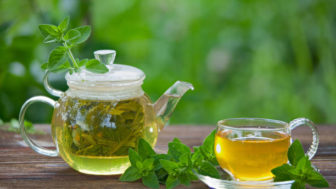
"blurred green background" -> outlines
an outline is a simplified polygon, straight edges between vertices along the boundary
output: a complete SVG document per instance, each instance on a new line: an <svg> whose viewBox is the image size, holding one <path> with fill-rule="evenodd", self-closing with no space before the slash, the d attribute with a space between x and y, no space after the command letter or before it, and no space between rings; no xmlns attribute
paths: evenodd
<svg viewBox="0 0 336 189"><path fill-rule="evenodd" d="M45 62L52 47L42 43L42 37L38 30L38 25L44 23L56 24L70 14L72 27L88 24L92 25L93 33L88 42L81 45L74 53L81 58L92 58L94 49L117 49L116 62L138 67L146 73L146 79L143 88L154 101L171 85L177 80L187 81L194 84L195 90L186 94L181 101L171 119L171 123L200 124L214 124L220 119L232 117L265 117L287 121L300 116L308 117L317 123L336 123L336 72L335 68L336 50L336 0L273 0L245 1L229 0L193 0L188 1L166 0L94 0L90 1L70 0L0 0L0 118L6 121L17 117L21 106L28 98L37 95L48 95L41 82L44 73L39 66ZM33 105L26 119L36 122L48 122L52 110L46 106ZM67 89L63 74L51 76L52 85L63 90Z"/></svg>

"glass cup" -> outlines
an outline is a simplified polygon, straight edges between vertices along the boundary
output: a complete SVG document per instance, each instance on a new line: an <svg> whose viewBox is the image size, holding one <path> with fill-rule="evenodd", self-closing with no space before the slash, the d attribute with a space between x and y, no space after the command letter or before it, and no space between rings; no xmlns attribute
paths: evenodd
<svg viewBox="0 0 336 189"><path fill-rule="evenodd" d="M273 178L271 171L274 168L288 162L287 156L287 152L291 142L291 131L299 126L305 125L311 128L313 137L313 141L306 155L308 155L311 160L317 151L319 140L317 129L311 121L305 118L299 118L292 121L289 124L282 121L259 118L233 118L219 121L215 138L215 151L216 157L221 167L232 176L235 180L244 181L255 181L268 180Z"/></svg>

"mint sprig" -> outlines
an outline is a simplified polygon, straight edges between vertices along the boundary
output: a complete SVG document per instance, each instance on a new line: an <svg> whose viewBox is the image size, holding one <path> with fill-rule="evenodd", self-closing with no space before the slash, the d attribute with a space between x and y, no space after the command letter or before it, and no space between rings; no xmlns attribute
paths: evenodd
<svg viewBox="0 0 336 189"><path fill-rule="evenodd" d="M74 47L86 41L89 37L91 33L91 26L82 26L75 28L71 29L67 31L69 24L70 18L66 17L58 26L46 24L39 25L40 33L45 37L43 43L58 43L62 45L57 47L52 50L49 56L48 62L43 64L41 67L42 69L46 69L51 72L55 72L68 70L71 75L74 72L79 72L80 67L84 67L88 70L95 73L105 73L109 71L106 65L95 59L89 59L80 60L75 58L71 50Z"/></svg>
<svg viewBox="0 0 336 189"><path fill-rule="evenodd" d="M149 144L143 139L140 139L138 145L138 149L139 153L132 149L129 149L129 159L131 163L131 165L120 178L121 181L126 181L130 182L138 180L141 178L144 185L145 185L151 188L159 188L159 181L157 176L155 173L155 169L156 167L154 163L156 161L158 161L157 156L155 159L156 154Z"/></svg>
<svg viewBox="0 0 336 189"><path fill-rule="evenodd" d="M194 152L192 153L189 147L184 144L178 139L176 138L168 144L168 154L157 154L152 148L144 139L140 139L138 143L137 150L138 152L132 149L129 150L129 158L131 165L120 178L121 181L126 181L130 182L142 179L143 184L151 188L159 188L159 183L166 185L166 188L170 189L182 184L188 186L190 182L198 179L194 173L195 172L216 178L220 177L218 172L215 166L218 165L216 160L213 146L214 145L215 129L204 141L200 147L194 147Z"/></svg>
<svg viewBox="0 0 336 189"><path fill-rule="evenodd" d="M288 151L288 159L291 164L284 164L280 166L273 169L272 172L275 176L274 181L282 181L295 180L291 187L293 189L298 189L305 188L305 185L308 184L314 187L329 187L329 185L325 178L313 167L309 159L305 154L302 145L299 140L295 140L291 145Z"/></svg>

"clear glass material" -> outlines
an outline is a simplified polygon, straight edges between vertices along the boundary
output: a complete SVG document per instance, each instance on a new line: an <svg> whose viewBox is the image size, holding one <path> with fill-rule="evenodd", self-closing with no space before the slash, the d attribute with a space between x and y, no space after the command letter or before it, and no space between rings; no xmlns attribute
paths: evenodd
<svg viewBox="0 0 336 189"><path fill-rule="evenodd" d="M45 103L53 107L55 107L56 103L55 101L47 97L41 96L37 96L29 99L25 102L21 108L19 115L19 119L21 136L28 145L29 146L35 151L43 155L54 157L58 155L58 151L56 150L52 150L45 148L42 147L38 145L33 141L30 138L27 134L25 130L24 122L25 114L30 105L34 104L32 103L40 102Z"/></svg>
<svg viewBox="0 0 336 189"><path fill-rule="evenodd" d="M59 105L55 108L52 121L52 133L54 140L58 146L59 152L62 157L71 167L80 172L90 174L105 175L122 174L129 165L128 154L128 148L136 149L138 140L142 137L154 147L158 134L158 126L156 120L156 115L149 99L145 95L134 98L117 101L113 100L85 99L70 95L72 93L67 93L58 101Z"/></svg>
<svg viewBox="0 0 336 189"><path fill-rule="evenodd" d="M179 81L177 81L155 102L154 107L154 111L156 112L157 120L160 124L158 125L162 126L158 129L162 129L164 125L169 119L179 101L185 93L189 90L194 90L194 89L193 85L187 82Z"/></svg>
<svg viewBox="0 0 336 189"><path fill-rule="evenodd" d="M83 69L79 72L71 74L67 73L65 78L69 87L79 87L83 88L88 87L94 87L98 89L105 87L112 87L117 88L115 87L130 86L141 86L143 81L146 75L139 69L131 66L118 64L114 64L112 65L107 65L109 72L103 74L95 73L89 71L85 69Z"/></svg>
<svg viewBox="0 0 336 189"><path fill-rule="evenodd" d="M109 71L103 74L99 73L94 73L89 71L85 69L81 69L80 72L76 72L72 74L67 73L65 77L67 81L68 86L71 88L79 88L85 90L102 90L106 91L108 89L115 91L119 90L122 91L126 88L132 88L141 86L145 77L143 71L135 67L119 64L113 64L115 59L116 51L112 50L99 50L94 52L95 58L106 65Z"/></svg>
<svg viewBox="0 0 336 189"><path fill-rule="evenodd" d="M225 178L219 179L213 178L208 176L202 175L195 172L195 175L204 183L210 188L223 189L291 189L291 187L294 182L295 181L290 181L274 182L270 180L271 181L243 181L245 182L232 180L232 179L225 176L222 176Z"/></svg>
<svg viewBox="0 0 336 189"><path fill-rule="evenodd" d="M78 72L71 75L67 73L66 78L69 89L64 92L53 88L48 82L48 71L44 78L44 84L47 91L52 95L60 97L58 101L56 102L46 97L35 97L27 101L23 106L20 114L21 130L22 135L27 143L32 149L41 154L51 156L55 156L59 155L73 168L83 173L99 175L110 175L121 174L129 166L128 151L131 148L136 149L138 140L143 137L146 140L154 147L157 139L158 133L169 119L177 104L186 91L194 88L190 83L178 81L172 86L159 98L157 102L153 103L144 92L141 87L145 74L140 70L132 66L112 64L116 54L114 50L101 50L95 52L95 57L105 64L109 67L109 72L102 74L93 73L83 69ZM24 114L29 105L37 101L46 102L54 107L52 123L52 135L58 151L51 151L38 146L26 135L23 126Z"/></svg>
<svg viewBox="0 0 336 189"><path fill-rule="evenodd" d="M258 118L236 118L234 119L228 119L219 121L215 138L215 149L216 157L221 167L231 175L236 181L259 181L272 179L273 176L271 172L272 169L285 163L287 163L287 152L291 142L291 130L299 126L306 125L312 129L313 137L313 141L311 146L307 153L310 159L313 157L317 150L319 140L317 130L311 121L305 118L299 118L294 120L288 124L284 122L275 120Z"/></svg>
<svg viewBox="0 0 336 189"><path fill-rule="evenodd" d="M61 91L52 87L49 83L48 79L50 72L48 71L47 70L43 78L43 83L45 88L48 93L52 95L57 97L61 97L63 95L63 91Z"/></svg>
<svg viewBox="0 0 336 189"><path fill-rule="evenodd" d="M116 52L117 51L108 49L106 50L98 50L94 52L94 54L95 58L104 64L107 65L113 64L116 56Z"/></svg>
<svg viewBox="0 0 336 189"><path fill-rule="evenodd" d="M65 77L67 81L67 85L71 88L79 89L87 91L120 92L126 91L126 92L130 89L138 88L142 85L145 75L142 70L131 66L119 64L113 64L116 55L116 51L112 50L99 50L94 52L95 58L97 59L106 65L109 71L103 74L90 72L84 68L80 68L80 71L71 74L67 73ZM48 77L51 72L46 72L43 80L45 88L50 94L54 96L61 97L63 92L54 88L49 84Z"/></svg>

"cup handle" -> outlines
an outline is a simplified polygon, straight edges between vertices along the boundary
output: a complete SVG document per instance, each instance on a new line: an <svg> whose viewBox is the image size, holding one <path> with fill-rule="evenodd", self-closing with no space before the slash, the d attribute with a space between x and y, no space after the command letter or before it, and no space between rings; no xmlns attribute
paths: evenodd
<svg viewBox="0 0 336 189"><path fill-rule="evenodd" d="M306 153L307 156L308 154L309 159L312 159L316 153L318 148L319 142L319 135L317 129L314 124L313 122L306 118L297 118L289 123L290 130L292 130L296 128L297 127L305 125L310 127L312 131L312 136L313 140L311 145Z"/></svg>
<svg viewBox="0 0 336 189"><path fill-rule="evenodd" d="M50 73L51 72L47 71L44 76L43 81L45 89L52 95L57 97L61 97L63 93L63 91L58 90L54 88L50 85L49 84L48 80L48 76Z"/></svg>
<svg viewBox="0 0 336 189"><path fill-rule="evenodd" d="M24 140L28 146L29 146L35 151L40 154L53 157L58 156L58 151L56 150L52 150L45 148L42 147L38 145L33 141L31 139L27 134L25 130L24 123L24 118L26 111L30 105L36 102L43 102L52 106L53 107L55 107L56 103L55 101L47 97L43 96L37 96L29 99L24 103L20 111L19 117L20 129L21 135Z"/></svg>

